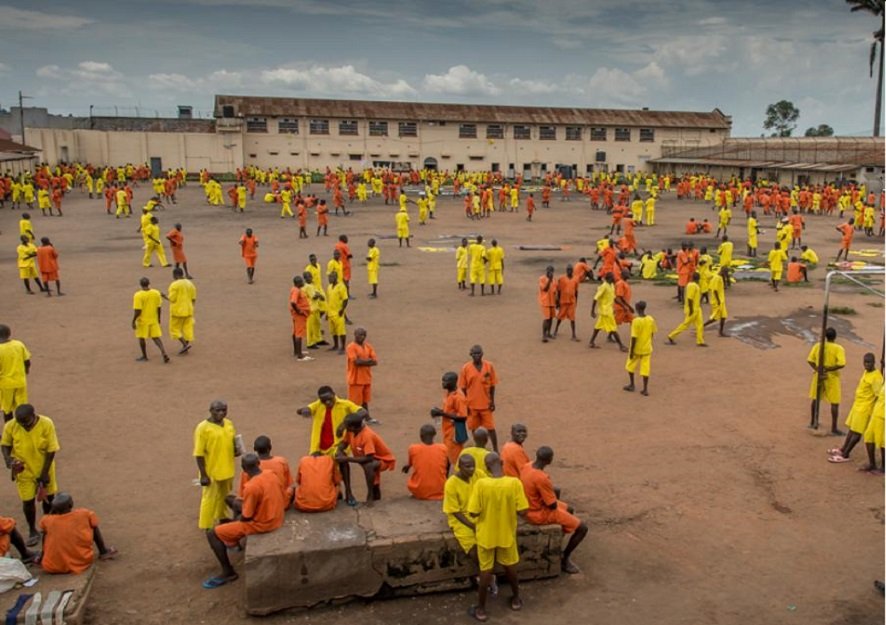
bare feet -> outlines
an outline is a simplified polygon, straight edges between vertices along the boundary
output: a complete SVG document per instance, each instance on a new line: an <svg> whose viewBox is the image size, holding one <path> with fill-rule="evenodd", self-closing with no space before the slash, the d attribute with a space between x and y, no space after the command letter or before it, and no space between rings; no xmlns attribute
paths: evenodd
<svg viewBox="0 0 886 625"><path fill-rule="evenodd" d="M635 386L632 384L631 384L623 387L623 390L628 392L632 392L635 390Z"/></svg>

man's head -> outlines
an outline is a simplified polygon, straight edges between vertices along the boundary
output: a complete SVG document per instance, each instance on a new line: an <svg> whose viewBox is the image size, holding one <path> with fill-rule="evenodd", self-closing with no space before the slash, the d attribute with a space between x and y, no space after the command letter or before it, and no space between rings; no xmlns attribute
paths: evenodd
<svg viewBox="0 0 886 625"><path fill-rule="evenodd" d="M565 269L566 276L569 278L572 278L574 273L574 269L572 265L567 265Z"/></svg>
<svg viewBox="0 0 886 625"><path fill-rule="evenodd" d="M646 310L647 304L644 300L636 301L635 307L636 313L637 311L638 316L645 316L645 312Z"/></svg>
<svg viewBox="0 0 886 625"><path fill-rule="evenodd" d="M474 458L468 454L464 454L458 457L458 471L459 475L462 479L469 480L474 475L476 468L476 464Z"/></svg>
<svg viewBox="0 0 886 625"><path fill-rule="evenodd" d="M317 395L320 402L326 406L331 408L335 403L336 396L334 390L329 386L322 386L317 390Z"/></svg>
<svg viewBox="0 0 886 625"><path fill-rule="evenodd" d="M468 244L468 239L466 238L462 238L461 242L461 246L465 248Z"/></svg>
<svg viewBox="0 0 886 625"><path fill-rule="evenodd" d="M479 427L473 431L473 439L476 447L482 448L486 447L488 442L489 434L487 428Z"/></svg>
<svg viewBox="0 0 886 625"><path fill-rule="evenodd" d="M726 242L729 240L727 235L724 234L721 240L725 243Z"/></svg>
<svg viewBox="0 0 886 625"><path fill-rule="evenodd" d="M303 277L299 275L295 275L293 278L293 283L296 288L301 288L305 283Z"/></svg>
<svg viewBox="0 0 886 625"><path fill-rule="evenodd" d="M317 258L316 254L311 253L313 254L309 254L309 263L313 265L316 265L318 261L317 262Z"/></svg>
<svg viewBox="0 0 886 625"><path fill-rule="evenodd" d="M373 248L376 246L376 242L374 238L370 238L367 244L369 248Z"/></svg>
<svg viewBox="0 0 886 625"><path fill-rule="evenodd" d="M10 338L11 334L11 330L8 325L0 324L0 341L4 341Z"/></svg>
<svg viewBox="0 0 886 625"><path fill-rule="evenodd" d="M215 423L221 423L224 419L226 417L228 408L226 402L222 400L215 400L210 404L209 411L210 415L209 420Z"/></svg>
<svg viewBox="0 0 886 625"><path fill-rule="evenodd" d="M528 436L528 429L524 424L516 423L512 424L510 433L511 435L511 440L519 444L522 444Z"/></svg>
<svg viewBox="0 0 886 625"><path fill-rule="evenodd" d="M865 370L869 372L873 371L875 367L876 362L874 353L869 352L864 355L863 360L863 365Z"/></svg>
<svg viewBox="0 0 886 625"><path fill-rule="evenodd" d="M475 345L470 348L469 354L475 364L480 364L482 360L484 353L482 347L479 345Z"/></svg>
<svg viewBox="0 0 886 625"><path fill-rule="evenodd" d="M176 279L180 279L184 277L184 273L182 269L179 267L177 267L173 269L173 278Z"/></svg>
<svg viewBox="0 0 886 625"><path fill-rule="evenodd" d="M491 246L493 247L497 247L498 243L496 239L492 239L491 242Z"/></svg>
<svg viewBox="0 0 886 625"><path fill-rule="evenodd" d="M623 268L621 272L621 279L625 281L627 281L630 277L630 272L627 268Z"/></svg>
<svg viewBox="0 0 886 625"><path fill-rule="evenodd" d="M451 392L452 391L456 390L457 386L458 375L454 372L450 371L443 374L442 379L442 385L443 389Z"/></svg>
<svg viewBox="0 0 886 625"><path fill-rule="evenodd" d="M436 428L431 424L426 424L421 426L419 434L421 442L428 445L432 444L437 433Z"/></svg>
<svg viewBox="0 0 886 625"><path fill-rule="evenodd" d="M343 243L347 244L349 240L347 236L343 234L338 237L338 240Z"/></svg>
<svg viewBox="0 0 886 625"><path fill-rule="evenodd" d="M357 433L361 431L365 425L366 410L358 410L358 411L347 416L344 421L346 429L350 432Z"/></svg>
<svg viewBox="0 0 886 625"><path fill-rule="evenodd" d="M613 284L615 280L613 272L607 272L604 278L607 283L612 284Z"/></svg>
<svg viewBox="0 0 886 625"><path fill-rule="evenodd" d="M537 449L536 456L536 463L542 467L550 465L553 460L554 454L553 449L547 446L542 446Z"/></svg>
<svg viewBox="0 0 886 625"><path fill-rule="evenodd" d="M70 494L63 492L57 492L54 497L51 506L51 514L59 515L69 513L73 508L73 500Z"/></svg>
<svg viewBox="0 0 886 625"><path fill-rule="evenodd" d="M51 241L50 241L49 237L41 237L41 244L45 246L46 245L51 245Z"/></svg>
<svg viewBox="0 0 886 625"><path fill-rule="evenodd" d="M253 231L251 228L247 228L245 231L245 233L247 237L251 237L253 235Z"/></svg>
<svg viewBox="0 0 886 625"><path fill-rule="evenodd" d="M354 330L354 341L359 345L363 345L367 335L367 331L361 327L359 327Z"/></svg>
<svg viewBox="0 0 886 625"><path fill-rule="evenodd" d="M545 274L547 278L552 279L554 275L554 268L552 265L548 265L545 270Z"/></svg>
<svg viewBox="0 0 886 625"><path fill-rule="evenodd" d="M825 332L825 336L827 340L832 342L836 340L837 334L836 329L832 327L828 327Z"/></svg>
<svg viewBox="0 0 886 625"><path fill-rule="evenodd" d="M30 428L37 419L37 416L34 407L30 404L22 404L15 408L14 417L18 424L26 428Z"/></svg>
<svg viewBox="0 0 886 625"><path fill-rule="evenodd" d="M694 282L698 282L700 279L700 275L698 272L694 272L692 275L692 281Z"/></svg>
<svg viewBox="0 0 886 625"><path fill-rule="evenodd" d="M313 276L309 271L308 273L307 271L302 274L303 282L308 284L312 284L313 282Z"/></svg>
<svg viewBox="0 0 886 625"><path fill-rule="evenodd" d="M255 439L253 447L254 451L261 456L265 456L270 454L272 448L271 441L269 437L265 435L260 435Z"/></svg>
<svg viewBox="0 0 886 625"><path fill-rule="evenodd" d="M145 290L146 290L150 288L150 280L146 277L142 277L139 281L140 287Z"/></svg>
<svg viewBox="0 0 886 625"><path fill-rule="evenodd" d="M28 244L30 240L28 236L26 235L21 235L20 238L20 240L23 245L27 245Z"/></svg>
<svg viewBox="0 0 886 625"><path fill-rule="evenodd" d="M481 244L482 243L484 239L483 239L482 235L478 235L476 238L476 242L479 244Z"/></svg>
<svg viewBox="0 0 886 625"><path fill-rule="evenodd" d="M340 250L336 249L334 249L333 252L333 258L336 260L340 260L341 256Z"/></svg>
<svg viewBox="0 0 886 625"><path fill-rule="evenodd" d="M488 473L493 476L500 477L502 474L502 462L498 453L494 452L490 452L485 455L484 461Z"/></svg>
<svg viewBox="0 0 886 625"><path fill-rule="evenodd" d="M151 224L157 225L159 222L157 218L158 217L152 216L150 220Z"/></svg>
<svg viewBox="0 0 886 625"><path fill-rule="evenodd" d="M174 228L179 231L183 230L182 229L182 224L180 223L176 223L175 225L174 223Z"/></svg>
<svg viewBox="0 0 886 625"><path fill-rule="evenodd" d="M243 471L252 477L258 476L261 472L259 456L255 453L245 453L241 460L241 467Z"/></svg>

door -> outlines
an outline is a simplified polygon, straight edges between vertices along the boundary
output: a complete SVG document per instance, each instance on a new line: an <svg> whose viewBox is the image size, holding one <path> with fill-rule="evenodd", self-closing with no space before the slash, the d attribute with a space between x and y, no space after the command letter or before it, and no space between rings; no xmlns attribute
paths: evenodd
<svg viewBox="0 0 886 625"><path fill-rule="evenodd" d="M424 168L429 170L433 170L433 171L437 170L438 163L436 159L432 157L427 157L429 158L424 159Z"/></svg>
<svg viewBox="0 0 886 625"><path fill-rule="evenodd" d="M153 178L162 178L163 174L161 157L150 157L150 164L151 174Z"/></svg>
<svg viewBox="0 0 886 625"><path fill-rule="evenodd" d="M60 161L65 163L69 163L69 151L68 146L60 146Z"/></svg>

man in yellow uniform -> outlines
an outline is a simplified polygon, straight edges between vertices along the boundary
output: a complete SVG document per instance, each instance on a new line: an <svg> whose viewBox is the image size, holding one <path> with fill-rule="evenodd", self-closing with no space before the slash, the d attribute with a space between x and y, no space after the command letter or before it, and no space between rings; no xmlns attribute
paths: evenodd
<svg viewBox="0 0 886 625"><path fill-rule="evenodd" d="M824 334L826 339L822 364L822 377L818 375L821 343L817 342L811 349L807 358L808 363L814 372L810 387L809 396L812 401L811 406L811 418L809 428L817 427L815 418L816 398L825 400L830 404L832 422L831 435L840 435L844 434L837 426L841 396L841 388L840 371L846 364L844 347L835 343L837 335L835 328L829 327Z"/></svg>
<svg viewBox="0 0 886 625"><path fill-rule="evenodd" d="M707 347L704 338L703 322L700 298L701 294L699 283L700 277L696 271L692 276L691 282L687 284L684 297L684 321L668 335L668 344L673 345L677 344L673 339L691 326L695 325L696 333L697 346L703 347Z"/></svg>
<svg viewBox="0 0 886 625"><path fill-rule="evenodd" d="M316 254L309 254L309 263L305 266L304 271L311 274L313 278L311 282L317 290L323 291L322 272Z"/></svg>
<svg viewBox="0 0 886 625"><path fill-rule="evenodd" d="M466 282L468 261L468 242L466 238L463 238L460 245L456 251L457 287L458 285L459 290L466 290L467 288Z"/></svg>
<svg viewBox="0 0 886 625"><path fill-rule="evenodd" d="M151 215L148 223L144 228L142 232L145 246L144 250L143 267L151 267L152 256L156 253L158 260L162 267L169 267L170 265L167 260L163 246L160 237L160 231L157 218Z"/></svg>
<svg viewBox="0 0 886 625"><path fill-rule="evenodd" d="M770 282L773 289L777 292L779 282L782 276L784 265L788 260L786 252L782 248L780 244L776 242L768 254L767 260L770 271Z"/></svg>
<svg viewBox="0 0 886 625"><path fill-rule="evenodd" d="M731 269L734 247L733 242L729 240L728 236L724 234L717 251L720 267L726 267L729 271ZM726 279L726 288L729 288L729 278L727 274Z"/></svg>
<svg viewBox="0 0 886 625"><path fill-rule="evenodd" d="M635 305L636 315L631 322L631 336L626 365L626 370L629 376L629 384L622 389L632 393L635 389L635 373L638 366L643 383L641 395L648 396L648 385L651 367L651 356L653 349L653 336L658 330L655 320L652 316L646 314L647 302L640 300Z"/></svg>
<svg viewBox="0 0 886 625"><path fill-rule="evenodd" d="M334 272L341 279L343 275L343 264L341 258L341 251L337 248L333 250L333 257L328 261L326 271L327 281L330 281L329 276Z"/></svg>
<svg viewBox="0 0 886 625"><path fill-rule="evenodd" d="M120 215L124 213L127 217L131 216L131 210L129 206L129 199L126 190L121 186L115 193L116 210L115 217L119 220Z"/></svg>
<svg viewBox="0 0 886 625"><path fill-rule="evenodd" d="M36 239L33 229L32 223L30 220L30 215L27 213L23 213L19 223L20 236L27 236L31 242L35 241Z"/></svg>
<svg viewBox="0 0 886 625"><path fill-rule="evenodd" d="M479 621L487 621L486 600L496 562L502 566L512 591L510 606L512 610L520 610L523 606L519 593L519 585L515 566L519 563L516 532L517 516L524 516L529 506L521 481L517 478L504 476L500 456L492 451L485 458L486 470L490 476L476 480L467 508L468 513L475 518L477 550L480 572L478 588L478 603L470 609L470 614Z"/></svg>
<svg viewBox="0 0 886 625"><path fill-rule="evenodd" d="M757 215L755 211L752 211L751 214L746 223L747 227L747 252L749 257L757 257L758 237L759 230L757 222Z"/></svg>
<svg viewBox="0 0 886 625"><path fill-rule="evenodd" d="M470 244L468 248L468 252L470 256L470 270L471 296L475 296L475 285L479 283L481 288L481 296L485 295L486 262L488 262L486 254L486 248L484 244L482 235L478 235L475 243Z"/></svg>
<svg viewBox="0 0 886 625"><path fill-rule="evenodd" d="M801 246L801 251L800 260L807 264L807 266L816 266L819 262L819 257L815 251L810 248L806 245Z"/></svg>
<svg viewBox="0 0 886 625"><path fill-rule="evenodd" d="M711 308L711 313L710 318L703 324L706 326L719 321L719 336L726 337L724 330L725 322L728 317L725 295L725 286L726 282L729 278L729 271L727 266L721 266L720 270L711 277L709 285L709 292Z"/></svg>
<svg viewBox="0 0 886 625"><path fill-rule="evenodd" d="M37 248L26 234L20 237L20 244L16 247L17 257L17 265L19 273L28 294L33 294L30 285L30 280L33 278L39 290L43 291L44 287L38 276L36 259L37 255ZM49 285L45 287L48 289Z"/></svg>
<svg viewBox="0 0 886 625"><path fill-rule="evenodd" d="M656 199L654 195L652 195L646 199L645 204L645 218L647 226L651 226L655 225L655 209Z"/></svg>
<svg viewBox="0 0 886 625"><path fill-rule="evenodd" d="M878 394L883 385L883 376L876 366L875 354L869 352L864 355L863 360L864 370L857 386L853 403L845 423L849 429L842 448L829 450L829 462L836 463L848 462L852 450L862 438L869 425Z"/></svg>
<svg viewBox="0 0 886 625"><path fill-rule="evenodd" d="M37 415L32 405L25 403L16 407L13 419L5 423L0 441L0 448L7 468L11 470L29 529L28 546L34 546L39 543L40 537L36 525L36 499L41 499L44 514L48 514L54 496L58 491L54 458L60 448L54 424L48 417Z"/></svg>
<svg viewBox="0 0 886 625"><path fill-rule="evenodd" d="M287 216L292 217L294 216L291 208L292 200L292 191L288 188L285 187L281 190L280 195L281 210L280 217L281 219Z"/></svg>
<svg viewBox="0 0 886 625"><path fill-rule="evenodd" d="M503 248L499 246L497 240L493 239L491 242L491 247L486 250L486 257L489 265L488 270L488 283L490 287L490 294L495 294L497 285L497 293L500 295L503 283L504 259L505 253Z"/></svg>
<svg viewBox="0 0 886 625"><path fill-rule="evenodd" d="M140 281L140 289L134 294L133 303L133 310L132 327L138 340L142 356L135 360L142 362L147 361L146 344L146 339L150 337L160 350L165 364L170 361L161 339L162 333L160 324L162 297L158 290L150 288L150 280L144 276Z"/></svg>
<svg viewBox="0 0 886 625"><path fill-rule="evenodd" d="M447 516L447 522L455 537L465 554L471 554L476 548L476 524L468 518L467 508L473 489L473 478L475 471L475 459L469 455L460 455L458 459L457 470L446 480L442 505L443 511Z"/></svg>
<svg viewBox="0 0 886 625"><path fill-rule="evenodd" d="M869 462L865 469L875 474L882 475L886 469L886 449L884 449L884 424L884 390L884 385L881 385L876 397L869 424L864 433L864 440ZM878 468L876 458L876 451L878 447L880 451L881 461L880 469Z"/></svg>
<svg viewBox="0 0 886 625"><path fill-rule="evenodd" d="M614 314L615 290L615 280L613 272L607 272L602 283L598 287L592 304L591 315L596 320L595 327L589 342L589 347L593 349L599 348L595 343L596 338L601 330L612 340L617 343L622 352L629 351L623 344L617 331L617 325Z"/></svg>
<svg viewBox="0 0 886 625"><path fill-rule="evenodd" d="M327 316L330 333L333 339L333 345L328 351L338 350L338 354L344 354L346 345L345 310L348 304L348 295L347 290L343 283L339 281L337 272L333 271L328 277L329 283L326 294Z"/></svg>
<svg viewBox="0 0 886 625"><path fill-rule="evenodd" d="M319 349L319 346L327 344L323 339L323 334L321 321L321 317L326 308L325 303L325 296L322 292L322 289L314 285L314 272L306 271L302 274L305 283L303 288L306 296L310 303L310 314L308 317L306 327L306 338L305 340L307 349Z"/></svg>
<svg viewBox="0 0 886 625"><path fill-rule="evenodd" d="M312 419L311 436L309 454L318 453L334 457L343 432L343 422L346 417L361 410L361 406L346 399L338 398L331 386L323 386L318 389L317 394L318 399L308 405L297 410L297 414L303 417Z"/></svg>
<svg viewBox="0 0 886 625"><path fill-rule="evenodd" d="M377 298L378 279L380 252L373 237L367 242L368 248L366 259L367 263L367 270L368 282L371 286L372 290L369 296L373 298Z"/></svg>
<svg viewBox="0 0 886 625"><path fill-rule="evenodd" d="M16 407L28 402L27 387L27 375L30 369L31 361L31 354L25 345L20 341L11 338L11 329L7 326L0 323L0 415L5 423L10 420Z"/></svg>
<svg viewBox="0 0 886 625"><path fill-rule="evenodd" d="M401 194L401 206L395 216L396 230L396 234L399 243L399 247L402 247L404 240L408 248L410 245L410 237L409 226L410 218L403 200L406 197L405 194Z"/></svg>
<svg viewBox="0 0 886 625"><path fill-rule="evenodd" d="M174 280L169 286L166 298L170 304L170 310L169 333L171 338L178 340L183 345L178 354L184 354L188 352L194 339L194 305L196 301L197 291L196 286L189 280L184 277L184 271L177 267L173 271Z"/></svg>
<svg viewBox="0 0 886 625"><path fill-rule="evenodd" d="M237 448L235 427L227 417L228 406L223 400L214 400L209 406L209 416L197 425L194 432L194 449L193 453L198 469L201 488L201 497L198 527L203 530L210 531L217 522L227 516L226 497L232 492L235 472L235 456L241 455L242 450Z"/></svg>

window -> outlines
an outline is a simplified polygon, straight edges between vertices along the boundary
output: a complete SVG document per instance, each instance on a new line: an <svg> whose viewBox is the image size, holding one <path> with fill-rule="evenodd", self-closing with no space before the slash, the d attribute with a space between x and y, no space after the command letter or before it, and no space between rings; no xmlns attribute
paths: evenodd
<svg viewBox="0 0 886 625"><path fill-rule="evenodd" d="M264 117L248 117L246 121L246 128L247 132L253 132L258 133L267 132L267 119Z"/></svg>
<svg viewBox="0 0 886 625"><path fill-rule="evenodd" d="M224 105L222 108L222 118L233 118L235 115L234 111L234 107L230 105Z"/></svg>
<svg viewBox="0 0 886 625"><path fill-rule="evenodd" d="M417 137L417 126L415 122L399 122L399 137Z"/></svg>
<svg viewBox="0 0 886 625"><path fill-rule="evenodd" d="M469 160L474 161L480 161L484 160L484 156L480 155L469 155Z"/></svg>
<svg viewBox="0 0 886 625"><path fill-rule="evenodd" d="M615 128L615 141L631 141L631 132L629 128Z"/></svg>
<svg viewBox="0 0 886 625"><path fill-rule="evenodd" d="M491 164L491 171L495 173L500 171L500 163L494 162L492 163Z"/></svg>
<svg viewBox="0 0 886 625"><path fill-rule="evenodd" d="M539 140L556 140L556 127L552 126L539 126Z"/></svg>
<svg viewBox="0 0 886 625"><path fill-rule="evenodd" d="M639 132L639 142L654 142L655 138L655 134L654 129L646 128L641 128Z"/></svg>
<svg viewBox="0 0 886 625"><path fill-rule="evenodd" d="M504 139L504 129L503 125L499 124L489 124L486 128L486 139Z"/></svg>
<svg viewBox="0 0 886 625"><path fill-rule="evenodd" d="M299 134L299 124L298 119L290 118L282 118L278 120L278 133L284 133Z"/></svg>
<svg viewBox="0 0 886 625"><path fill-rule="evenodd" d="M575 126L566 126L566 141L580 141L582 133L581 131L581 127Z"/></svg>
<svg viewBox="0 0 886 625"><path fill-rule="evenodd" d="M388 136L388 122L384 121L369 121L369 136L380 137Z"/></svg>
<svg viewBox="0 0 886 625"><path fill-rule="evenodd" d="M531 139L531 130L529 126L515 125L513 129L514 131L514 140L527 140Z"/></svg>
<svg viewBox="0 0 886 625"><path fill-rule="evenodd" d="M598 150L595 154L595 161L599 163L603 163L606 162L606 153L607 152Z"/></svg>
<svg viewBox="0 0 886 625"><path fill-rule="evenodd" d="M349 154L349 160L352 161L362 161L363 159L363 155L361 154Z"/></svg>
<svg viewBox="0 0 886 625"><path fill-rule="evenodd" d="M591 127L590 132L590 141L607 141L607 129L604 127Z"/></svg>
<svg viewBox="0 0 886 625"><path fill-rule="evenodd" d="M339 122L339 135L354 136L358 136L358 122L354 120L343 120Z"/></svg>
<svg viewBox="0 0 886 625"><path fill-rule="evenodd" d="M311 119L309 126L311 135L329 135L329 119Z"/></svg>
<svg viewBox="0 0 886 625"><path fill-rule="evenodd" d="M459 138L477 138L477 126L474 124L460 124L459 129Z"/></svg>

